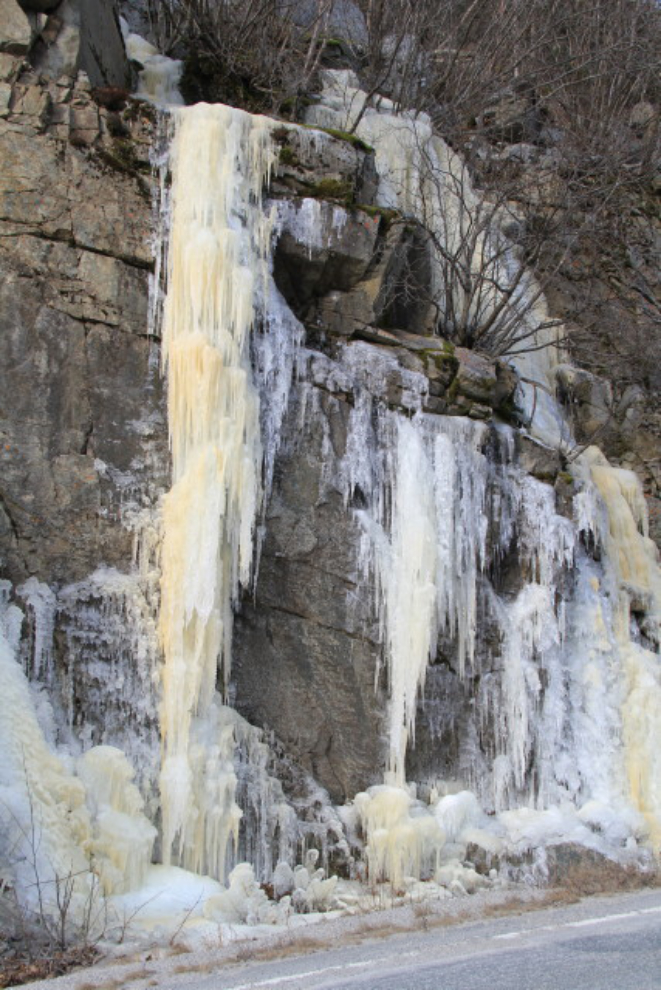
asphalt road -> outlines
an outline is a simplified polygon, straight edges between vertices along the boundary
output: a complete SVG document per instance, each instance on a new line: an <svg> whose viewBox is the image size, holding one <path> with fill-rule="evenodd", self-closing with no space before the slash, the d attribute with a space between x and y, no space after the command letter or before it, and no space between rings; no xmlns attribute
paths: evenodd
<svg viewBox="0 0 661 990"><path fill-rule="evenodd" d="M422 931L356 945L330 948L315 955L234 966L210 972L161 977L156 984L164 990L306 990L656 990L661 987L661 891L648 891L514 916Z"/></svg>

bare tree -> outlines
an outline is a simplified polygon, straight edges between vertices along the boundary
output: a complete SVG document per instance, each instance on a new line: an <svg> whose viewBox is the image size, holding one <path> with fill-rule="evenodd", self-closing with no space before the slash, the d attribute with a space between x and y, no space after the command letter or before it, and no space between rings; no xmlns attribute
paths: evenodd
<svg viewBox="0 0 661 990"><path fill-rule="evenodd" d="M297 0L148 0L152 30L162 50L184 58L186 69L182 83L193 99L207 99L225 102L256 111L282 112L295 104L296 98L308 91L319 65L334 0L311 0L311 14L303 30L297 20Z"/></svg>

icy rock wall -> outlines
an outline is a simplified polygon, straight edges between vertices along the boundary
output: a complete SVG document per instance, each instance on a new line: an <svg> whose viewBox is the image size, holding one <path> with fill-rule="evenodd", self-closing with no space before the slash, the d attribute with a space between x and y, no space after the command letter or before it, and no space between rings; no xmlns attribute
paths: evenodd
<svg viewBox="0 0 661 990"><path fill-rule="evenodd" d="M429 382L377 346L326 341L326 353L306 351L298 362L301 382L290 405L290 382L303 332L273 286L270 269L272 235L279 226L311 255L345 239L351 218L335 207L326 244L319 223L331 211L310 199L272 211L260 198L274 158L270 123L228 108L200 106L175 112L173 144L161 167L174 179L162 202L166 298L153 307L152 338L164 332L174 484L165 501L163 559L150 511L130 524L134 482L108 461L93 458L94 482L112 477L126 492L124 520L138 535L135 573L102 567L54 592L30 578L19 589L32 620L31 673L48 686L56 675L52 632L58 624L68 658L57 742L67 744L71 763L57 789L85 805L75 853L107 860L108 887L121 890L127 873L140 879L153 839L152 825L128 826L140 814L129 768L111 747L89 750L92 741L121 745L146 789L158 771L157 720L164 733L162 788L165 858L219 876L244 855L266 879L278 859L295 859L297 829L262 734L223 702L232 675L241 713L278 734L295 756L305 748L304 771L327 785L338 801L354 798L352 827L361 828L372 874L392 878L434 873L442 850L480 821L478 797L497 832L543 843L550 834L543 815L552 810L554 837L565 837L576 819L587 836L616 848L649 836L659 842L659 569L645 535L644 508L635 476L613 470L593 451L577 463L574 507L522 469L514 430L425 412ZM416 149L421 131L369 111L364 136L376 144L383 201L417 212ZM531 427L537 436L560 444L565 431L556 404L541 387ZM312 788L298 796L314 832L331 822L324 794ZM165 654L162 709L158 710L156 613L162 565L160 638ZM527 372L548 388L554 359L551 350ZM254 601L247 601L261 547L270 585L257 583ZM50 725L44 692L33 692L29 702ZM450 177L454 167L441 143L429 145ZM240 628L233 638L233 611L243 595ZM289 414L289 443L280 449L281 422ZM158 426L136 419L134 431L147 435ZM286 652L297 653L297 670L281 663ZM60 818L48 815L56 845ZM454 791L468 786L475 793L460 801ZM100 712L106 717L105 735L97 735ZM78 446L91 449L89 430ZM277 493L265 509L273 480ZM229 669L238 651L240 671ZM97 423L94 443L104 443Z"/></svg>
<svg viewBox="0 0 661 990"><path fill-rule="evenodd" d="M430 118L423 114L396 111L392 102L379 96L371 102L351 70L329 70L322 72L323 88L319 104L310 107L305 118L312 125L349 130L358 122L354 132L375 149L379 204L415 219L433 233L431 280L427 292L442 314L450 336L458 327L492 327L475 345L480 349L489 350L489 342L501 336L511 341L508 349L521 373L523 405L528 416L535 419L535 434L555 447L569 440L567 426L554 398L553 372L559 358L554 343L563 335L556 322L549 317L543 292L530 272L523 267L505 230L519 219L504 204L497 209L473 188L468 165L435 133Z"/></svg>
<svg viewBox="0 0 661 990"><path fill-rule="evenodd" d="M321 506L341 500L356 529L342 531L354 548L343 565L351 582L335 591L344 598L343 627L351 630L351 675L359 689L345 717L347 739L359 743L368 726L383 735L379 763L388 786L379 786L368 763L361 764L363 785L374 785L357 797L351 813L365 835L367 860L372 876L398 878L420 870L430 876L444 849L442 798L468 786L473 803L490 812L488 828L496 846L507 837L515 848L573 839L614 854L657 836L659 818L656 707L659 692L657 561L645 531L645 511L638 480L630 473L611 469L597 451L584 455L576 466L572 500L526 472L521 460L521 437L511 428L421 412L427 382L422 375L404 372L388 352L358 341L340 346L333 359L310 351L303 354L286 464L299 473L293 451L321 458L317 499ZM321 535L303 517L298 533L325 559ZM297 670L273 654L269 662L287 671L289 689L297 697L302 689ZM368 689L386 713L379 730L364 707ZM374 670L375 683L361 694L357 677L363 665ZM277 534L292 503L276 504L271 524ZM326 757L332 769L340 759L340 745L331 737ZM400 381L399 409L387 402L394 376ZM327 697L324 719L332 732L335 701ZM262 716L286 736L286 724L273 712ZM305 597L287 594L287 607L306 609ZM336 600L324 619L340 623L341 602ZM257 589L257 603L272 601L269 583ZM320 674L334 662L330 653L314 667ZM324 760L316 763L324 779L333 781ZM276 634L283 656L291 649L286 638ZM361 642L373 644L371 658L362 654ZM307 616L313 620L313 599L308 598ZM415 800L414 780L424 801Z"/></svg>
<svg viewBox="0 0 661 990"><path fill-rule="evenodd" d="M76 761L70 755L58 756L45 731L51 721L46 703L36 704L29 684L16 656L23 617L17 607L7 602L8 587L2 587L0 605L0 659L4 696L4 708L0 731L3 759L0 777L2 861L29 902L48 911L72 884L72 913L76 915L93 894L97 879L104 894L119 893L144 881L157 832L144 815L142 797L133 782L134 772L121 750L106 746L93 747Z"/></svg>

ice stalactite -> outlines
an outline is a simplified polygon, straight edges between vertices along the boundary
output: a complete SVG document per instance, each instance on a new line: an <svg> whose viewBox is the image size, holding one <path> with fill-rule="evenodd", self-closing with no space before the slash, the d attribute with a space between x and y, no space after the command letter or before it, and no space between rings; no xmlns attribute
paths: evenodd
<svg viewBox="0 0 661 990"><path fill-rule="evenodd" d="M411 417L379 409L377 430L369 424L375 401L359 389L349 437L347 479L365 492L363 570L373 578L390 684L389 767L397 784L403 785L405 748L413 739L417 699L439 642L449 648L459 679L478 676L478 706L467 730L473 739L474 767L469 756L466 771L488 805L501 811L521 803L542 807L553 801L587 801L600 795L626 819L636 806L651 820L653 805L658 810L659 772L646 739L658 737L653 705L642 702L658 692L658 669L651 651L658 642L658 567L644 531L642 498L636 477L593 460L576 503L576 523L557 514L553 490L517 469L510 448L499 473L482 456L469 465L473 486L483 488L473 501L455 471L470 442L458 443L446 421L422 415L412 402ZM375 149L380 202L412 217L431 230L450 256L462 251L466 269L488 284L469 299L432 246L432 292L446 318L463 311L467 327L503 312L496 282L514 286L506 310L514 328L511 358L522 377L522 399L534 437L563 450L571 435L554 395L558 328L549 315L540 285L522 268L506 230L517 218L489 207L473 188L466 164L437 136L425 115L396 114L386 99L369 106L351 72L325 72L322 100L308 111L308 122L344 128L359 118L357 133ZM514 593L501 595L480 575L487 555L490 568L515 548L522 579ZM490 615L492 654L472 668L476 595ZM579 542L579 530L589 530L605 551L601 566L592 563ZM461 555L451 549L469 533L473 544ZM594 711L601 728L589 727L586 711ZM475 225L475 237L467 237L466 223ZM476 424L462 427L476 437ZM492 545L486 548L487 519Z"/></svg>
<svg viewBox="0 0 661 990"><path fill-rule="evenodd" d="M16 656L23 616L17 607L8 604L6 597L9 588L2 588L0 635L0 651L4 704L0 730L3 757L1 782L2 810L2 828L13 841L3 842L4 848L16 856L20 884L27 889L40 876L47 885L55 874L64 876L87 869L82 846L89 836L90 828L83 786L52 752L43 735L31 699L27 681Z"/></svg>
<svg viewBox="0 0 661 990"><path fill-rule="evenodd" d="M461 844L444 842L428 821L458 786L470 786L489 815L461 830L488 850L510 848L518 853L545 842L575 841L614 855L632 855L646 835L656 842L659 818L658 715L658 562L646 534L644 501L635 475L611 468L597 451L579 458L573 514L559 514L553 487L528 475L519 463L517 433L507 427L421 413L426 381L421 376L399 370L401 410L388 408L384 399L395 374L396 359L359 342L343 345L336 360L309 356L303 404L306 417L324 416L314 396L318 385L332 394L352 395L344 455L336 455L329 436L324 448L328 461L323 483L341 490L361 528L356 564L363 592L371 594L378 617L388 693L385 785L356 796L353 808L364 834L371 877L431 876ZM451 768L447 779L433 769L417 793L435 795L422 802L407 779L408 758L416 749L415 723L424 714L425 732L451 740L458 753L448 762L440 750L437 764ZM432 675L434 688L429 698L425 683ZM450 692L437 698L437 685Z"/></svg>
<svg viewBox="0 0 661 990"><path fill-rule="evenodd" d="M395 889L401 889L407 879L433 876L440 864L440 853L445 840L445 834L440 824L422 802L417 801L412 793L404 787L383 785L373 787L366 792L357 795L354 802L367 842L367 864L370 877L374 880L389 880Z"/></svg>
<svg viewBox="0 0 661 990"><path fill-rule="evenodd" d="M486 530L484 458L479 448L484 436L483 427L461 420L438 420L420 413L410 419L394 414L383 414L390 422L384 428L392 435L392 459L387 477L382 480L390 494L390 519L370 520L370 531L379 534L373 546L373 563L389 674L390 708L390 743L389 770L397 784L404 784L406 752L409 740L413 741L417 703L424 686L427 667L437 650L439 633L457 642L457 662L461 673L472 664L475 645L477 577L484 560Z"/></svg>
<svg viewBox="0 0 661 990"><path fill-rule="evenodd" d="M220 105L200 105L175 112L169 159L172 174L171 211L167 250L167 289L163 309L163 352L168 384L168 408L173 468L172 488L164 500L160 632L164 655L162 716L163 754L161 776L164 863L176 860L188 868L223 877L229 847L236 844L241 812L235 800L237 782L234 764L236 716L223 706L215 684L227 691L231 662L232 615L242 589L249 588L255 559L254 542L265 485L270 486L280 421L284 415L300 329L272 285L269 264L274 212L264 208L261 195L275 161L271 121Z"/></svg>
<svg viewBox="0 0 661 990"><path fill-rule="evenodd" d="M337 366L315 357L308 367L308 379L354 394L345 451L341 463L336 463L329 443L328 456L329 483L342 487L346 504L356 504L357 492L364 507L354 510L361 527L358 565L362 581L373 590L388 689L386 783L356 796L355 807L365 836L368 867L373 879L389 878L398 886L409 876L430 876L438 868L445 835L433 816L406 783L406 752L414 743L417 705L441 637L455 643L460 672L471 670L474 661L479 576L486 560L488 462L483 449L489 432L484 425L459 418L440 418L420 412L427 381L416 372L401 372L394 358L360 342L343 346ZM389 381L396 372L405 385L401 398L410 414L389 410L383 400ZM312 394L303 404L307 415L314 415L314 388L306 387Z"/></svg>
<svg viewBox="0 0 661 990"><path fill-rule="evenodd" d="M387 409L383 401L389 377L397 367L395 359L375 351L369 345L357 343L344 346L338 369L327 369L328 382L354 392L346 449L339 472L347 505L358 489L367 507L355 511L362 527L359 567L364 579L373 585L388 675L390 701L388 772L393 783L404 784L407 745L413 739L416 707L430 659L435 655L439 634L457 642L457 663L461 672L472 665L475 650L477 581L484 562L487 531L486 498L487 460L482 449L488 432L483 425L459 418L440 418L419 411L427 380L415 372L404 373L405 391L401 401L411 409L411 416Z"/></svg>
<svg viewBox="0 0 661 990"><path fill-rule="evenodd" d="M153 813L158 772L158 692L157 687L158 653L156 619L158 604L158 578L153 555L144 544L139 552L144 563L132 573L123 573L113 568L100 567L82 581L64 587L57 596L58 620L66 641L66 652L58 671L58 689L54 694L63 716L68 734L84 749L94 744L109 744L122 750L136 771L139 784Z"/></svg>

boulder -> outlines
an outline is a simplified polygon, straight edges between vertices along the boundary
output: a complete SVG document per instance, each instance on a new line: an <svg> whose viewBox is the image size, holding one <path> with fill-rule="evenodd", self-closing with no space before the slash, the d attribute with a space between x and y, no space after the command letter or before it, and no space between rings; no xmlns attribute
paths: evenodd
<svg viewBox="0 0 661 990"><path fill-rule="evenodd" d="M426 245L417 238L417 228L401 223L388 227L386 222L371 263L362 279L349 292L328 294L319 301L314 319L317 324L332 333L344 336L363 335L379 328L403 339L419 336L421 349L433 330L433 308L431 304L429 286L430 272ZM379 230L378 218L370 218L372 228Z"/></svg>
<svg viewBox="0 0 661 990"><path fill-rule="evenodd" d="M338 131L327 131L299 126L291 127L283 124L273 135L280 146L279 161L271 187L273 193L290 196L293 192L300 195L341 200L369 207L374 204L378 183L372 150L358 138Z"/></svg>
<svg viewBox="0 0 661 990"><path fill-rule="evenodd" d="M328 38L348 43L352 48L361 49L366 47L368 42L368 33L364 15L357 4L351 0L334 0L326 25L325 34ZM295 22L304 29L310 28L315 22L318 15L319 5L316 0L298 0L293 6L292 16ZM287 1L286 9L291 10L292 4Z"/></svg>
<svg viewBox="0 0 661 990"><path fill-rule="evenodd" d="M527 143L538 138L545 121L544 111L537 105L534 92L524 81L506 88L493 96L487 107L477 119L478 127L493 141L518 144L522 142Z"/></svg>
<svg viewBox="0 0 661 990"><path fill-rule="evenodd" d="M53 79L58 79L63 76L74 78L79 70L85 71L93 87L113 86L131 88L131 71L122 36L115 2L100 0L63 0L49 17L39 42L35 47L33 61L41 74Z"/></svg>
<svg viewBox="0 0 661 990"><path fill-rule="evenodd" d="M554 483L561 468L561 460L559 451L545 445L522 433L517 433L517 450L521 467L527 472L539 480L549 483Z"/></svg>
<svg viewBox="0 0 661 990"><path fill-rule="evenodd" d="M313 299L325 295L334 290L346 292L358 283L365 274L374 254L379 228L379 216L373 217L360 210L349 210L326 201L307 198L302 200L288 200L280 206L281 235L278 241L274 258L274 275L279 288L296 313L304 316Z"/></svg>
<svg viewBox="0 0 661 990"><path fill-rule="evenodd" d="M30 49L34 35L32 26L25 12L15 0L0 0L0 51L16 55L26 55Z"/></svg>
<svg viewBox="0 0 661 990"><path fill-rule="evenodd" d="M658 110L650 103L646 101L642 101L634 105L630 112L629 119L629 126L635 131L643 133L651 126L658 117Z"/></svg>
<svg viewBox="0 0 661 990"><path fill-rule="evenodd" d="M576 432L576 439L580 442L592 442L593 438L597 438L601 441L601 434L613 423L613 397L610 383L582 369L563 364L558 366L556 374L561 400L569 409Z"/></svg>
<svg viewBox="0 0 661 990"><path fill-rule="evenodd" d="M489 406L495 405L498 385L495 363L486 356L462 347L457 347L454 352L455 358L459 361L457 372L452 385L452 394Z"/></svg>

